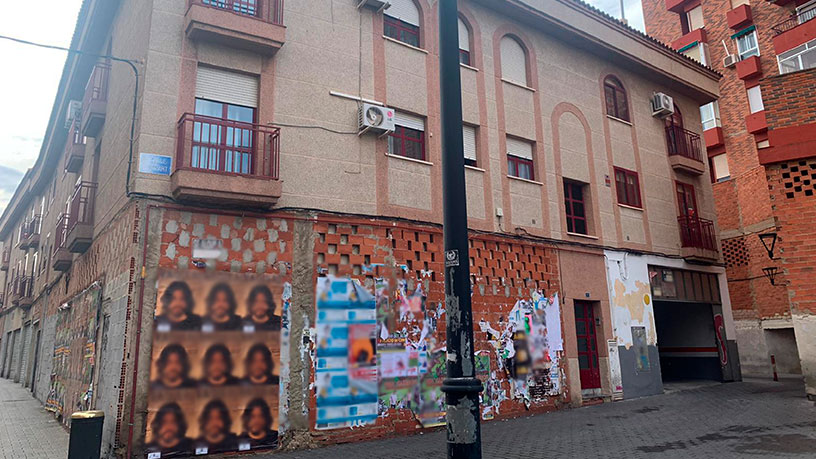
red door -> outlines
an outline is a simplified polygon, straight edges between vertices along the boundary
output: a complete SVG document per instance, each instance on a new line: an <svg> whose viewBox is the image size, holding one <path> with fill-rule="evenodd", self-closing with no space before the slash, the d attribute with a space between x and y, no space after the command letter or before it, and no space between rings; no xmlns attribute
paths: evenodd
<svg viewBox="0 0 816 459"><path fill-rule="evenodd" d="M599 362L596 335L595 318L592 303L580 301L575 301L575 313L578 354L581 384L582 389L595 389L601 387L600 379Z"/></svg>

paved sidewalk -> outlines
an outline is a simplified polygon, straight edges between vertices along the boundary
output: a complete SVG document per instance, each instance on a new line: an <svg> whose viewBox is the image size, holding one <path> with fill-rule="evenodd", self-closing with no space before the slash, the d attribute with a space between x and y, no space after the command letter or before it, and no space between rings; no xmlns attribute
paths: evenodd
<svg viewBox="0 0 816 459"><path fill-rule="evenodd" d="M752 457L775 458L816 458L816 407L805 398L801 380L779 382L752 380L747 382L709 385L673 385L669 394L557 412L539 416L483 424L483 458L627 458L708 458L715 459ZM311 451L261 456L278 459L315 459L362 458L415 459L446 457L443 431L425 435L330 447Z"/></svg>
<svg viewBox="0 0 816 459"><path fill-rule="evenodd" d="M68 434L54 418L52 414L45 411L39 401L33 398L31 393L19 384L7 379L0 378L0 459L63 459L67 458L68 440Z"/></svg>

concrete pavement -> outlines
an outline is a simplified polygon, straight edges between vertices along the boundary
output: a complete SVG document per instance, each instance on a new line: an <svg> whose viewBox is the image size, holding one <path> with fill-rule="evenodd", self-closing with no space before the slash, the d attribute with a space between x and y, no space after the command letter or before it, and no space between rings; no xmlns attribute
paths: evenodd
<svg viewBox="0 0 816 459"><path fill-rule="evenodd" d="M63 459L67 458L68 440L68 434L55 419L51 413L46 412L39 401L33 398L31 393L19 384L7 379L0 379L0 459Z"/></svg>

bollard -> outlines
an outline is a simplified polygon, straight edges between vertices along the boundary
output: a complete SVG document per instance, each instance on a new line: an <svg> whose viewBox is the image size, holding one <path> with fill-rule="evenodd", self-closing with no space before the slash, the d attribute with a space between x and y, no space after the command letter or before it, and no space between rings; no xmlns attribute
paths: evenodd
<svg viewBox="0 0 816 459"><path fill-rule="evenodd" d="M100 459L101 439L104 417L104 412L99 410L94 411L88 411L76 412L72 414L71 419L68 459Z"/></svg>
<svg viewBox="0 0 816 459"><path fill-rule="evenodd" d="M771 361L773 373L773 381L778 381L777 366L776 367L775 355L771 355Z"/></svg>

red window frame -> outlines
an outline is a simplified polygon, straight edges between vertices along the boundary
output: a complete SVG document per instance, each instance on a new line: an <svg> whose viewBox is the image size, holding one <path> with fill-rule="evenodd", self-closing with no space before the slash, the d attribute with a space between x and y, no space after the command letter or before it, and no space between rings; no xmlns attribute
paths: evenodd
<svg viewBox="0 0 816 459"><path fill-rule="evenodd" d="M535 173L534 164L533 160L523 158L507 154L508 166L508 175L515 177L533 181L535 180ZM525 177L520 174L520 170L521 170L519 166L527 166L529 169L529 177Z"/></svg>
<svg viewBox="0 0 816 459"><path fill-rule="evenodd" d="M630 170L618 167L614 167L616 187L617 203L633 207L642 208L642 202L641 198L638 173Z"/></svg>
<svg viewBox="0 0 816 459"><path fill-rule="evenodd" d="M567 222L567 231L571 233L582 234L589 234L589 230L586 215L586 207L583 194L584 188L584 184L574 181L564 180L565 211ZM580 204L580 211L578 211L578 204ZM583 227L583 231L579 230Z"/></svg>
<svg viewBox="0 0 816 459"><path fill-rule="evenodd" d="M397 125L392 133L389 134L389 154L424 161L426 161L425 136L424 131L415 130L403 126ZM421 153L420 157L413 156L408 154L406 146L408 143L419 144ZM413 133L419 134L415 137L408 136ZM391 146L396 147L392 150Z"/></svg>
<svg viewBox="0 0 816 459"><path fill-rule="evenodd" d="M627 93L621 82L616 78L612 76L608 76L604 81L604 86L605 102L607 115L629 122L630 118Z"/></svg>
<svg viewBox="0 0 816 459"><path fill-rule="evenodd" d="M384 14L384 35L386 36L415 47L420 47L420 28L396 18Z"/></svg>

